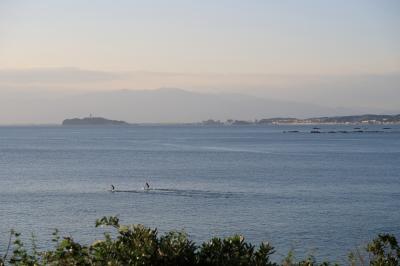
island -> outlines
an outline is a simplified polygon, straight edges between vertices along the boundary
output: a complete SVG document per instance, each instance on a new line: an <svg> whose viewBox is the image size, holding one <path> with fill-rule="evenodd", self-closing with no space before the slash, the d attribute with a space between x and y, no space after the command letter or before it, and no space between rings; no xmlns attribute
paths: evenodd
<svg viewBox="0 0 400 266"><path fill-rule="evenodd" d="M101 117L86 117L81 119L80 118L66 119L62 122L63 127L64 126L74 126L79 125L90 126L105 125L109 126L110 124L111 126L118 125L129 125L127 122L118 120L112 120Z"/></svg>

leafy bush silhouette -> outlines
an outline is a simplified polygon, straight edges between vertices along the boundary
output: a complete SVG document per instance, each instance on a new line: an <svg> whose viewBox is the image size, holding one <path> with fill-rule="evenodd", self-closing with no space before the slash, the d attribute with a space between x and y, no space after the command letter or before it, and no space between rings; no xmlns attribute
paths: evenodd
<svg viewBox="0 0 400 266"><path fill-rule="evenodd" d="M400 248L396 239L394 236L387 234L380 234L380 235L370 243L369 243L367 247L367 251L371 253L371 265L376 266L382 265L395 266L400 265Z"/></svg>
<svg viewBox="0 0 400 266"><path fill-rule="evenodd" d="M0 259L0 266L8 265L27 266L57 265L68 266L90 266L149 265L155 266L162 265L170 266L174 265L223 266L278 266L276 262L271 262L270 257L274 252L274 248L268 243L262 243L257 247L245 241L244 237L236 235L224 239L214 238L198 246L189 239L187 233L180 231L170 231L159 237L157 229L153 229L140 225L120 225L118 217L110 216L96 220L96 227L109 227L117 231L114 238L110 232L104 232L104 239L98 240L89 245L81 245L70 237L60 237L57 229L53 234L54 249L39 252L36 247L35 238L32 234L32 246L28 251L20 238L20 234L12 230L11 232L7 251ZM400 259L400 249L395 237L388 234L383 234L374 239L365 249L369 254L368 260L361 257L357 260L353 259L349 261L351 265L366 265L365 260L372 266L398 266ZM317 263L314 257L310 256L303 260L296 262L291 252L280 265L289 266L310 266L319 265L323 266L336 265L328 262Z"/></svg>

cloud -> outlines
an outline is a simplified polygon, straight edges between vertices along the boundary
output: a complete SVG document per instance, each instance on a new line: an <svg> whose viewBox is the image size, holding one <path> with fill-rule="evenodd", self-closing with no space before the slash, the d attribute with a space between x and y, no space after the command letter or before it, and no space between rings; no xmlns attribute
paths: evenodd
<svg viewBox="0 0 400 266"><path fill-rule="evenodd" d="M124 75L120 73L111 72L87 70L83 70L78 68L66 67L64 68L43 68L21 69L10 69L0 70L0 84L47 84L74 83L97 82L109 81L114 80L121 79Z"/></svg>

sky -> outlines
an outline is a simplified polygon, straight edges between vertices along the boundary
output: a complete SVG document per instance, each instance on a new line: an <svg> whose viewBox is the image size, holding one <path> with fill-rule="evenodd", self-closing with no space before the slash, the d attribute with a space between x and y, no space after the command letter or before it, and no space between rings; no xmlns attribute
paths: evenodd
<svg viewBox="0 0 400 266"><path fill-rule="evenodd" d="M383 0L291 1L282 0L276 1L257 0L243 1L227 0L183 1L140 1L122 0L118 1L44 0L31 1L0 0L0 68L75 67L86 69L116 71L139 70L165 72L272 73L276 74L289 73L335 74L340 73L386 73L400 70L400 2Z"/></svg>
<svg viewBox="0 0 400 266"><path fill-rule="evenodd" d="M204 0L200 1L158 0L141 1L127 0L112 1L52 0L0 0L0 96L19 91L28 93L41 92L75 93L99 90L142 89L156 89L162 87L177 87L194 91L213 92L237 92L275 99L320 103L336 107L351 104L347 99L365 90L365 95L359 105L393 110L397 105L392 97L400 97L400 0L322 0L318 1L260 0Z"/></svg>

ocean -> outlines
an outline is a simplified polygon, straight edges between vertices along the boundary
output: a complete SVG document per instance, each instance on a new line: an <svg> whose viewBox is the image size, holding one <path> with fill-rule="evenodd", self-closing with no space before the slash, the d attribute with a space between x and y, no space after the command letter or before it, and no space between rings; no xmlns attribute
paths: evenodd
<svg viewBox="0 0 400 266"><path fill-rule="evenodd" d="M56 227L61 233L84 243L90 243L101 236L103 229L94 228L95 219L117 214L123 224L139 223L158 228L160 233L173 229L186 230L195 242L206 241L214 236L223 237L240 233L253 244L269 241L277 250L275 257L278 261L292 249L298 259L310 253L317 258L338 261L346 260L348 252L364 245L379 233L391 233L400 238L400 125L392 126L361 125L362 134L354 132L354 126L334 125L319 125L323 132L345 130L350 133L329 133L311 134L312 125L287 126L227 126L221 127L186 125L151 125L145 126L89 127L38 126L0 127L0 254L5 252L10 228L19 231L27 240L34 232L40 249L52 247L51 234ZM112 183L121 192L112 193L109 190ZM149 183L153 190L143 191L145 182Z"/></svg>

